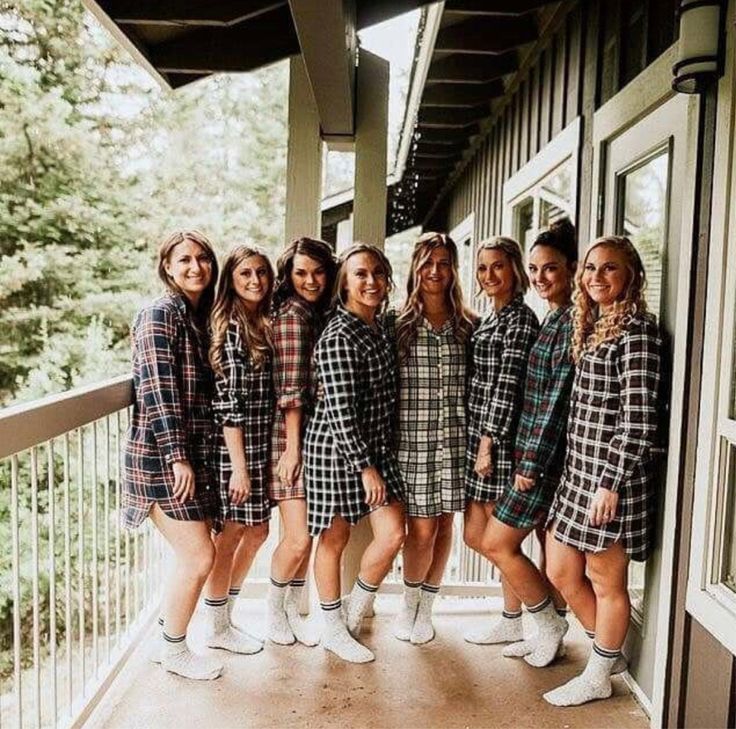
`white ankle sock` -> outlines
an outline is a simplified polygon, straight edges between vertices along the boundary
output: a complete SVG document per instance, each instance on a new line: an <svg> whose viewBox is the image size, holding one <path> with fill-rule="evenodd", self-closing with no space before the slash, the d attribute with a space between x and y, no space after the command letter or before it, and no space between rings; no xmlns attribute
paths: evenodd
<svg viewBox="0 0 736 729"><path fill-rule="evenodd" d="M273 577L271 577L267 602L268 610L268 636L271 641L280 645L292 645L295 641L295 637L289 625L285 607L285 603L289 582L280 581Z"/></svg>
<svg viewBox="0 0 736 729"><path fill-rule="evenodd" d="M211 648L216 648L239 654L254 654L259 652L263 649L263 645L260 641L235 627L230 623L229 606L229 596L218 598L205 598L205 616L206 620L205 637L206 645Z"/></svg>
<svg viewBox="0 0 736 729"><path fill-rule="evenodd" d="M375 656L370 650L361 644L350 635L343 619L340 598L334 601L321 603L324 625L322 640L323 647L347 662L356 663L366 663L374 660Z"/></svg>
<svg viewBox="0 0 736 729"><path fill-rule="evenodd" d="M405 579L403 597L399 611L393 624L393 635L398 639L404 641L410 641L419 604L421 583L407 582Z"/></svg>
<svg viewBox="0 0 736 729"><path fill-rule="evenodd" d="M298 642L306 646L312 647L317 645L319 641L310 626L308 622L300 613L300 607L303 591L306 581L302 578L292 579L286 595L285 604L285 611L287 616L288 624L294 636Z"/></svg>
<svg viewBox="0 0 736 729"><path fill-rule="evenodd" d="M534 648L528 655L524 656L524 660L531 665L537 667L543 667L549 665L556 657L560 646L569 626L566 620L559 616L550 598L548 597L537 605L529 607L529 611L536 623L538 631L534 643Z"/></svg>
<svg viewBox="0 0 736 729"><path fill-rule="evenodd" d="M565 684L545 694L544 699L549 703L556 706L571 706L580 705L593 700L608 698L612 694L611 675L611 670L616 660L620 655L620 651L603 649L595 643L584 672Z"/></svg>
<svg viewBox="0 0 736 729"><path fill-rule="evenodd" d="M468 642L476 644L487 644L510 643L520 641L524 638L523 632L522 615L521 611L511 613L507 611L503 611L501 617L489 628L476 629L469 632L463 638Z"/></svg>
<svg viewBox="0 0 736 729"><path fill-rule="evenodd" d="M164 633L163 638L164 644L161 659L161 666L169 672L195 680L212 680L221 675L223 667L221 663L212 657L195 654L190 651L186 642L186 635L176 636L170 636Z"/></svg>
<svg viewBox="0 0 736 729"><path fill-rule="evenodd" d="M378 589L378 585L372 585L363 580L359 575L351 592L348 605L346 623L349 632L354 636L359 634L363 618L372 606Z"/></svg>
<svg viewBox="0 0 736 729"><path fill-rule="evenodd" d="M432 621L432 609L434 601L440 589L440 585L431 585L424 583L420 591L420 599L415 621L410 638L413 644L420 645L427 643L434 639L435 635L435 631Z"/></svg>

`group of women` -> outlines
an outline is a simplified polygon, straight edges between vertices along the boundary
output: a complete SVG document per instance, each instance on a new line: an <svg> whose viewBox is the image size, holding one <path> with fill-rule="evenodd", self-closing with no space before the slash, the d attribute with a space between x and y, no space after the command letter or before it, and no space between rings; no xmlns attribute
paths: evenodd
<svg viewBox="0 0 736 729"><path fill-rule="evenodd" d="M505 610L492 625L470 632L465 639L476 644L507 643L503 653L541 668L563 654L569 604L594 644L583 674L544 696L554 705L573 705L611 695L611 675L626 668L621 652L629 621L628 560L645 560L652 546L660 355L658 329L644 302L645 273L637 250L626 237L599 238L588 249L579 267L574 227L564 219L536 238L525 266L519 244L504 236L480 244L475 264L479 293L487 297L488 313L480 320L463 301L455 242L443 233L424 233L414 245L404 302L389 310L393 268L379 248L357 242L335 259L327 243L303 237L286 248L274 271L263 250L239 245L224 258L221 275L212 245L199 231L179 231L160 245L158 273L168 292L139 313L132 329L135 404L125 453L123 523L134 528L149 516L176 555L162 605L160 661L165 670L193 679L215 679L223 665L212 656L189 651L186 630L203 591L207 646L237 653L258 653L263 642L233 622L232 607L253 559L266 538L272 507L280 511L283 534L272 558L268 606L268 639L277 644L316 644L298 613L313 540L317 538L314 572L324 623L321 645L344 660L361 664L375 657L359 640L361 624L402 545L404 593L393 628L396 638L419 645L433 640L432 608L450 554L454 513L465 512L464 541L501 571ZM350 595L342 597L339 565L353 525L367 516L373 531ZM524 300L530 281L549 309L541 325ZM522 542L535 531L545 557L538 567L522 552ZM533 636L524 634L522 605L537 625Z"/></svg>

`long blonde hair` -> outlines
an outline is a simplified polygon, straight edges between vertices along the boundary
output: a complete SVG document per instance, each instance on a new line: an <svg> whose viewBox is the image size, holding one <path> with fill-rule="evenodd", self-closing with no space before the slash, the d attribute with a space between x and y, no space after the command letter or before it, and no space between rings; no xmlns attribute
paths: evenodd
<svg viewBox="0 0 736 729"><path fill-rule="evenodd" d="M239 327L240 335L248 351L256 369L262 367L272 351L271 327L268 316L270 309L274 285L274 273L272 265L265 252L260 247L241 245L232 249L225 258L212 311L211 320L212 339L209 352L210 362L215 372L222 375L222 353L230 322L235 321ZM266 264L268 271L268 290L254 312L249 311L235 291L233 284L233 274L246 259L257 256L261 257Z"/></svg>
<svg viewBox="0 0 736 729"><path fill-rule="evenodd" d="M529 279L524 267L522 250L518 242L512 238L505 236L497 236L480 243L476 255L476 267L482 251L487 250L500 250L505 254L511 266L514 275L515 281L514 295L524 294L528 291L530 284Z"/></svg>
<svg viewBox="0 0 736 729"><path fill-rule="evenodd" d="M634 315L647 313L647 305L644 296L646 288L646 276L643 264L637 250L628 238L621 236L604 236L594 241L588 248L576 275L576 288L573 297L574 302L572 347L574 361L578 362L586 350L593 350L606 341L615 339L621 335ZM629 274L629 280L620 299L616 301L604 315L598 316L598 307L581 284L589 254L596 248L602 246L623 252Z"/></svg>
<svg viewBox="0 0 736 729"><path fill-rule="evenodd" d="M467 342L472 334L474 317L473 312L465 306L460 280L457 246L450 236L443 233L426 232L415 241L410 266L410 271L407 283L407 296L398 314L396 322L396 335L400 360L404 361L409 355L410 350L417 337L418 326L423 314L424 304L421 294L421 269L428 262L433 251L442 247L446 248L450 256L452 275L451 283L446 292L446 302L450 308L454 334L458 342L463 343Z"/></svg>
<svg viewBox="0 0 736 729"><path fill-rule="evenodd" d="M347 262L352 256L362 253L367 253L373 256L383 267L387 281L387 291L378 313L382 313L388 305L389 296L394 287L392 266L383 251L371 244L356 242L343 251L338 258L338 265L333 292L332 303L336 307L340 302L344 305L347 301L346 288Z"/></svg>

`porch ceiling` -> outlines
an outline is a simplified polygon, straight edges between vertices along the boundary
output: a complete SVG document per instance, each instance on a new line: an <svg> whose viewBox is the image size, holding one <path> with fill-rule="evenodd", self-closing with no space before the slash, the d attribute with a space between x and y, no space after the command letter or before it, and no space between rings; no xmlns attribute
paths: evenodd
<svg viewBox="0 0 736 729"><path fill-rule="evenodd" d="M300 53L300 43L288 0L135 0L85 0L85 4L128 44L134 48L151 69L170 87L176 88L217 72L246 72ZM342 3L354 13L355 26L358 30L427 4L427 0L356 0ZM323 31L335 30L328 23ZM345 29L340 28L338 32L344 35Z"/></svg>
<svg viewBox="0 0 736 729"><path fill-rule="evenodd" d="M402 180L389 188L389 234L423 222L453 171L461 160L474 135L478 134L484 121L492 114L492 103L503 96L521 63L525 48L539 40L542 16L560 3L547 0L446 0L432 55L413 127L403 129L405 134L413 134Z"/></svg>

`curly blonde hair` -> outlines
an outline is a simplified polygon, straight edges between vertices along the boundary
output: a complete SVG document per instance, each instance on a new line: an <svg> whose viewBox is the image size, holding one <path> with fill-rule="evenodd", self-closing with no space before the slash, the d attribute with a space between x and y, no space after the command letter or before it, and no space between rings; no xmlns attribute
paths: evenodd
<svg viewBox="0 0 736 729"><path fill-rule="evenodd" d="M586 350L592 351L605 342L618 338L622 334L633 317L647 313L647 306L644 296L646 288L646 276L643 264L637 250L628 238L621 236L604 236L594 241L588 248L576 275L576 286L573 298L574 303L572 348L574 361L578 362ZM590 253L595 249L602 246L619 251L624 254L629 279L625 288L620 297L605 314L599 315L598 306L591 298L581 283Z"/></svg>
<svg viewBox="0 0 736 729"><path fill-rule="evenodd" d="M410 266L410 271L407 283L407 296L396 318L396 334L400 361L405 361L417 337L417 329L424 310L424 304L421 294L421 268L428 262L433 251L444 247L449 254L452 272L451 282L446 292L446 299L450 309L454 333L458 342L466 344L472 333L475 316L471 310L465 306L458 269L458 254L455 242L446 233L426 232L415 241Z"/></svg>
<svg viewBox="0 0 736 729"><path fill-rule="evenodd" d="M271 327L269 317L275 277L272 265L265 252L260 247L241 245L232 249L227 255L224 261L211 316L211 342L209 352L210 362L215 373L222 374L222 353L230 322L235 321L238 325L241 337L257 370L262 367L272 350ZM261 257L266 264L268 271L268 290L254 312L250 312L236 293L233 283L233 274L242 263L252 257Z"/></svg>

